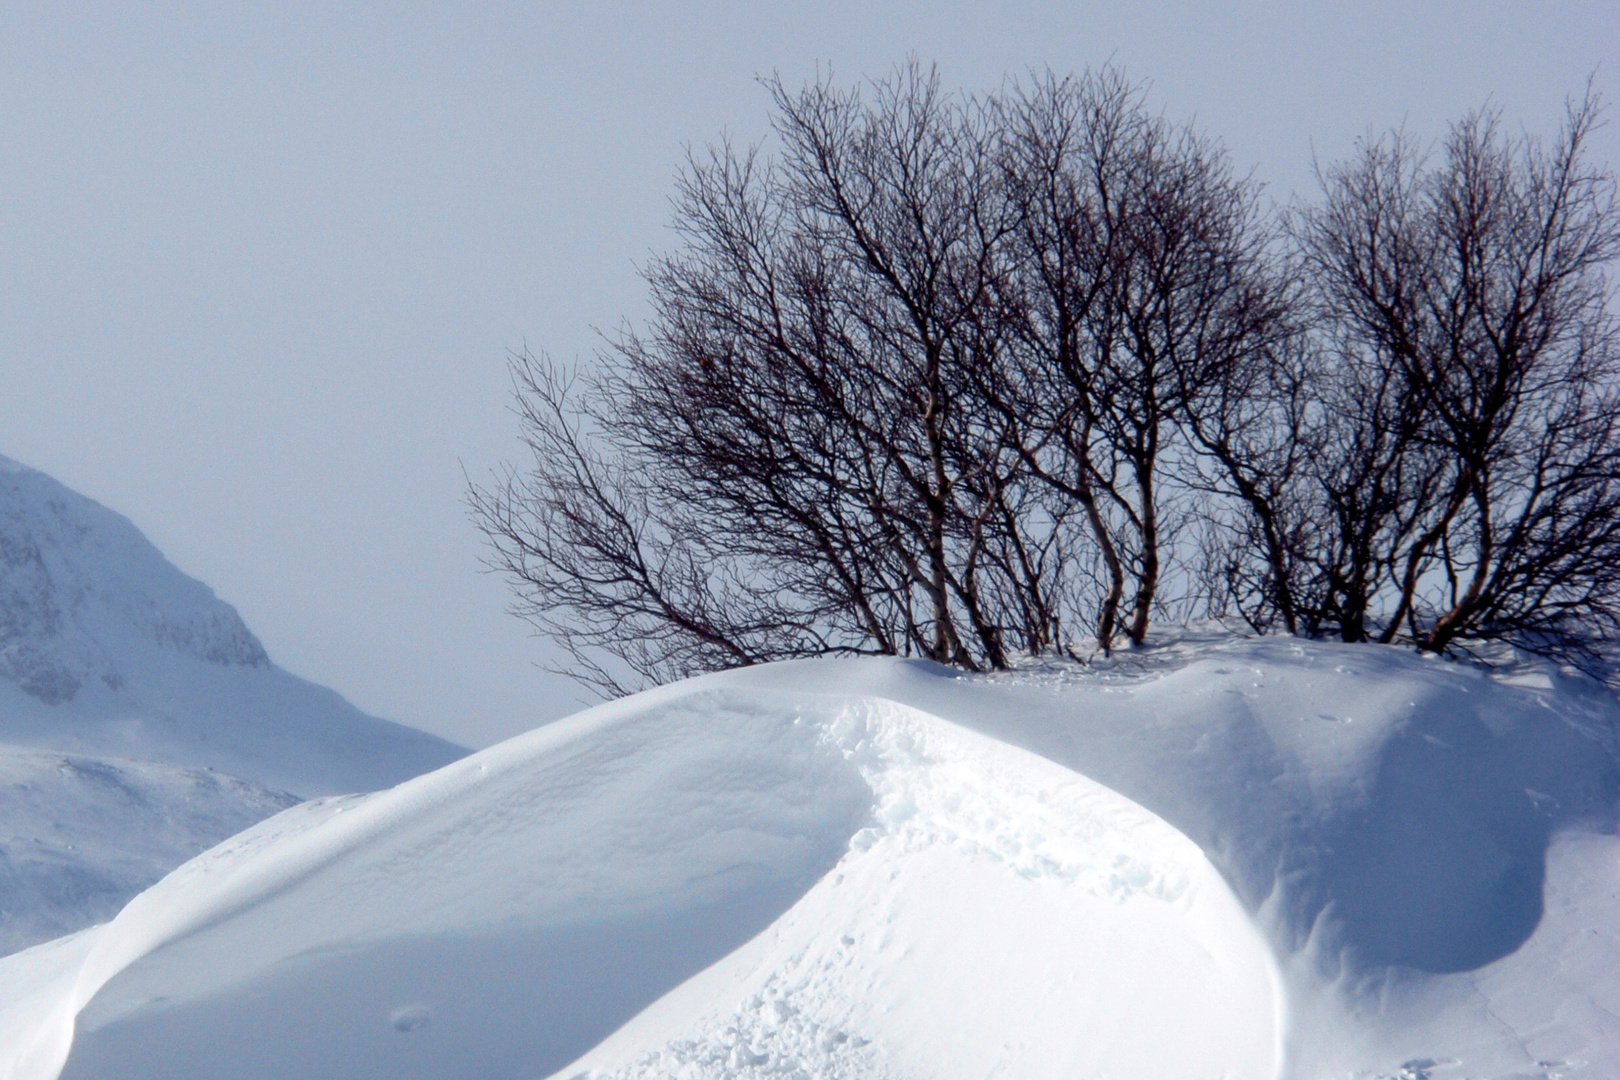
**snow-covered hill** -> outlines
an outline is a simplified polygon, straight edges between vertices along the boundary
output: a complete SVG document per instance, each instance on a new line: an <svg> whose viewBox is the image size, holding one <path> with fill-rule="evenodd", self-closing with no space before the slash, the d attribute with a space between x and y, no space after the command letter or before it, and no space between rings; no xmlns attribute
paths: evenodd
<svg viewBox="0 0 1620 1080"><path fill-rule="evenodd" d="M113 918L129 899L179 865L227 837L300 801L294 796L265 790L225 774L147 762L117 761L0 745L0 955Z"/></svg>
<svg viewBox="0 0 1620 1080"><path fill-rule="evenodd" d="M171 565L127 520L27 467L0 457L0 954L109 918L132 896L193 855L305 796L383 788L456 759L466 750L418 731L367 716L331 692L276 668L234 610Z"/></svg>
<svg viewBox="0 0 1620 1080"><path fill-rule="evenodd" d="M1040 1078L1611 1078L1620 1062L1620 773L1614 700L1602 688L1541 668L1506 678L1383 648L1230 639L1145 652L1109 668L1054 668L978 678L906 661L805 662L709 676L599 707L378 794L297 805L185 865L102 927L0 960L0 1077L365 1077Z"/></svg>
<svg viewBox="0 0 1620 1080"><path fill-rule="evenodd" d="M334 693L277 669L232 607L171 565L128 520L34 470L0 457L0 743L219 770L269 788L307 795L380 789L464 755L464 749L420 731L365 715Z"/></svg>

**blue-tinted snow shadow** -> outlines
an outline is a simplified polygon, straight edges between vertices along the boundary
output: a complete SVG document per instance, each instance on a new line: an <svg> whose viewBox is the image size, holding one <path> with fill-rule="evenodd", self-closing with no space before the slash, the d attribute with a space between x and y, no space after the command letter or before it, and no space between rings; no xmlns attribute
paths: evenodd
<svg viewBox="0 0 1620 1080"><path fill-rule="evenodd" d="M1421 659L1406 649L1277 638L1209 651L1191 665L1183 652L1123 654L1135 676L1079 684L1091 696L1080 712L1059 686L1050 713L1012 713L978 727L1088 775L1152 810L1198 843L1244 903L1263 917L1283 953L1305 948L1353 976L1393 967L1440 973L1472 970L1510 954L1527 940L1541 920L1548 848L1553 835L1568 828L1616 832L1620 784L1613 743L1619 710L1613 692L1585 678L1559 678L1556 690L1505 685L1466 665ZM938 676L912 697L948 717L966 692L960 674L918 665L908 670ZM1339 746L1305 768L1300 756L1325 741L1309 726L1344 723L1364 705L1369 712ZM1313 698L1312 684L1370 694L1369 702L1314 698L1339 715L1290 716L1295 705ZM1336 775L1335 764L1360 771L1365 724L1383 725L1364 774ZM998 699L990 687L979 700L980 716L994 716ZM1334 786L1366 779L1359 798ZM1270 700L1273 683L1282 686L1282 701ZM1390 700L1390 686L1411 702Z"/></svg>
<svg viewBox="0 0 1620 1080"><path fill-rule="evenodd" d="M1468 691L1451 682L1416 702L1413 718L1383 745L1365 802L1315 829L1315 851L1294 853L1309 865L1292 886L1288 904L1297 930L1316 925L1326 933L1320 944L1359 971L1396 966L1437 974L1474 970L1513 952L1531 936L1541 919L1548 847L1554 834L1570 827L1614 832L1620 783L1613 757L1594 735L1539 701L1537 694L1480 680ZM1605 724L1614 704L1585 697L1596 689L1571 688L1555 700L1562 709L1590 707L1587 718Z"/></svg>
<svg viewBox="0 0 1620 1080"><path fill-rule="evenodd" d="M801 883L769 885L702 907L551 929L395 940L296 958L222 994L179 1004L149 1003L92 1030L79 1031L63 1080L101 1080L117 1076L187 1080L337 1080L533 1080L564 1067L667 991L745 943L790 907L806 887Z"/></svg>

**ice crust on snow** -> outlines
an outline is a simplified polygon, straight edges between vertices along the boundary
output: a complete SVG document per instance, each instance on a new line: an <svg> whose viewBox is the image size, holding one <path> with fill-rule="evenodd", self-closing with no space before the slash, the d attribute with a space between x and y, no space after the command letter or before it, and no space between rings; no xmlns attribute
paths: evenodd
<svg viewBox="0 0 1620 1080"><path fill-rule="evenodd" d="M1497 674L1375 647L1225 638L1187 641L1083 668L1046 664L987 678L908 661L811 661L722 673L601 706L375 795L316 800L287 810L186 864L100 928L0 960L0 1077L408 1077L705 1078L1199 1077L1604 1080L1620 1060L1620 770L1612 695L1546 665Z"/></svg>

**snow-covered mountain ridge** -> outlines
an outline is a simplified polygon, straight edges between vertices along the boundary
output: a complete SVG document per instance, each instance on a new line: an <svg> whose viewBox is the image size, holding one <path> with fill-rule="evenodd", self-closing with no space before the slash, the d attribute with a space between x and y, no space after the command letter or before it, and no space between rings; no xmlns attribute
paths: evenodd
<svg viewBox="0 0 1620 1080"><path fill-rule="evenodd" d="M149 762L119 761L0 745L0 955L111 919L130 898L212 844L300 801L295 796L268 791L226 774Z"/></svg>
<svg viewBox="0 0 1620 1080"><path fill-rule="evenodd" d="M128 520L33 469L0 457L0 742L113 758L156 761L192 768L213 768L270 788L310 795L382 788L457 758L466 750L420 731L365 715L330 690L310 684L276 667L234 609L203 584L178 571Z"/></svg>
<svg viewBox="0 0 1620 1080"><path fill-rule="evenodd" d="M1614 698L1602 687L1543 666L1506 677L1381 647L1222 639L1128 655L1111 668L1050 667L985 678L906 661L802 662L708 676L601 706L372 796L311 802L282 813L180 868L105 926L0 961L0 1078L225 1077L890 1078L1425 1078L1613 1080L1620 1056L1620 771Z"/></svg>
<svg viewBox="0 0 1620 1080"><path fill-rule="evenodd" d="M115 657L134 641L175 651L217 665L267 666L268 656L233 608L217 599L211 589L177 571L125 518L73 493L37 471L0 456L0 676L47 705L72 700L89 681L98 680L109 690L118 691L126 681Z"/></svg>
<svg viewBox="0 0 1620 1080"><path fill-rule="evenodd" d="M466 751L432 736L365 715L332 692L278 669L234 609L173 566L128 520L34 470L0 457L0 955L109 918L132 896L193 855L305 796L382 788L449 762Z"/></svg>

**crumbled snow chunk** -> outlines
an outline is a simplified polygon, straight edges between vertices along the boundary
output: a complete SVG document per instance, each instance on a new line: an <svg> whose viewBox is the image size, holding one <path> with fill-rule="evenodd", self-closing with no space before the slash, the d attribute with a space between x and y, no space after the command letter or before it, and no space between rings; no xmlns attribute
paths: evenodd
<svg viewBox="0 0 1620 1080"><path fill-rule="evenodd" d="M389 1023L397 1031L403 1033L413 1032L430 1024L432 1013L428 1005L417 1003L394 1009L389 1016Z"/></svg>
<svg viewBox="0 0 1620 1080"><path fill-rule="evenodd" d="M902 1080L882 1059L873 1040L812 1018L781 994L787 993L780 981L773 979L763 995L755 995L743 1008L725 1020L712 1023L708 1034L675 1040L614 1071L590 1071L591 1080L829 1080Z"/></svg>

